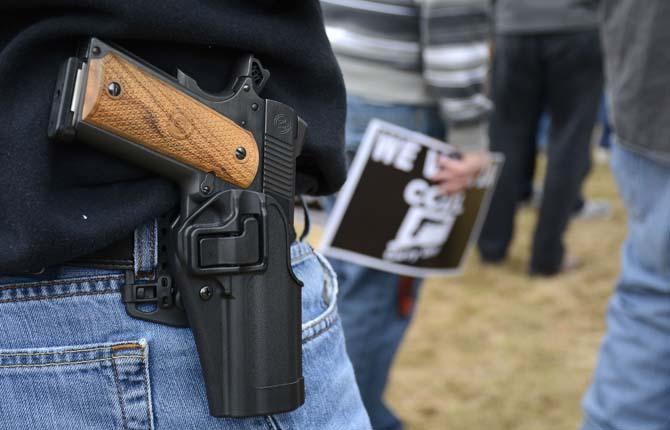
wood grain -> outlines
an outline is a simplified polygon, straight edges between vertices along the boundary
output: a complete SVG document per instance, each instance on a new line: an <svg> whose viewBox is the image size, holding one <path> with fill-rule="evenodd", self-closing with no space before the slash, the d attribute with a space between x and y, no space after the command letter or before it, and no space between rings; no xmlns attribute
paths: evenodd
<svg viewBox="0 0 670 430"><path fill-rule="evenodd" d="M220 179L246 189L252 182L257 173L259 162L258 148L252 134L217 112L116 55L111 53L89 61L87 82L82 111L82 121L119 135L133 142L206 172L212 172ZM119 96L112 96L106 89L111 82L119 83L121 90ZM247 156L240 161L235 154L237 147L243 147Z"/></svg>

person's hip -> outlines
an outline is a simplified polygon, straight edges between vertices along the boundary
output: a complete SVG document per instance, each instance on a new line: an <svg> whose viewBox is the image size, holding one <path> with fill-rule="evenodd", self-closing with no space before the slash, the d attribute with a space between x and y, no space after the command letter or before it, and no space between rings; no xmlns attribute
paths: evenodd
<svg viewBox="0 0 670 430"><path fill-rule="evenodd" d="M303 242L291 246L292 268L304 284L302 295L303 372L306 383L307 399L305 405L293 413L236 420L214 418L209 415L198 357L190 329L166 326L132 318L126 314L121 297L125 277L122 271L59 266L39 275L0 278L0 392L4 393L0 401L0 429L101 428L147 429L198 428L237 429L256 428L281 429L296 425L302 428L341 428L349 419L366 429L367 420L345 351L336 308L337 283L328 263ZM322 402L349 406L338 414L319 406ZM332 375L341 375L340 381Z"/></svg>

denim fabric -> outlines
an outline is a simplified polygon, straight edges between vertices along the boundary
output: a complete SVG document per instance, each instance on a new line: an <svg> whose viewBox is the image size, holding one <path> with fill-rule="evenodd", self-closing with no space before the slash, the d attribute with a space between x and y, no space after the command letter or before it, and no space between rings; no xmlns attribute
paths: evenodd
<svg viewBox="0 0 670 430"><path fill-rule="evenodd" d="M392 363L412 316L413 308L409 314L402 314L399 310L400 277L389 273L367 268L339 260L332 259L333 266L336 271L341 288L338 301L346 339L347 351L352 362L363 401L375 430L394 430L402 428L402 424L385 403L383 397ZM412 285L411 295L415 302L418 295L421 279L414 279Z"/></svg>
<svg viewBox="0 0 670 430"><path fill-rule="evenodd" d="M607 316L607 331L602 344L595 376L583 402L585 417L582 430L670 430L670 165L664 165L634 153L615 143L612 147L612 166L622 198L628 211L628 236L622 248L621 273L613 296L610 301Z"/></svg>
<svg viewBox="0 0 670 430"><path fill-rule="evenodd" d="M599 147L606 149L610 149L612 145L612 136L613 130L610 121L610 108L609 106L610 102L607 93L605 93L602 98L598 114L598 121L600 124L602 133L599 142Z"/></svg>
<svg viewBox="0 0 670 430"><path fill-rule="evenodd" d="M153 276L153 271L157 264L158 260L158 248L157 244L158 230L158 225L157 220L153 220L137 228L134 235L134 270L135 274L138 279L151 279Z"/></svg>
<svg viewBox="0 0 670 430"><path fill-rule="evenodd" d="M402 428L402 424L384 403L383 396L393 359L411 319L413 307L406 314L399 312L398 298L402 289L399 276L335 259L330 259L337 274L340 287L338 303L346 340L347 351L351 359L363 400L375 430L396 430ZM350 97L348 101L348 114L346 126L346 149L355 154L370 119L377 118L441 139L445 138L446 130L436 108L399 105L373 105L361 99ZM413 280L410 293L412 299L416 299L421 280Z"/></svg>
<svg viewBox="0 0 670 430"><path fill-rule="evenodd" d="M437 106L417 106L411 105L379 104L373 103L361 98L349 96L347 100L347 117L345 129L345 147L348 153L352 154L356 152L371 119L376 118L441 139L446 139L446 127L440 116Z"/></svg>
<svg viewBox="0 0 670 430"><path fill-rule="evenodd" d="M146 429L172 430L205 429L245 430L250 429L284 429L367 430L370 425L359 395L351 365L346 355L342 331L336 307L337 284L329 265L306 244L298 243L291 247L293 268L303 283L303 369L306 386L306 404L296 411L279 415L244 419L221 419L211 417L208 412L204 384L193 338L189 329L171 327L133 319L126 314L119 291L124 281L123 272L63 267L49 270L42 274L17 278L0 278L0 430L31 429L121 429L125 430ZM152 241L140 234L135 247L142 252L144 261L153 259Z"/></svg>

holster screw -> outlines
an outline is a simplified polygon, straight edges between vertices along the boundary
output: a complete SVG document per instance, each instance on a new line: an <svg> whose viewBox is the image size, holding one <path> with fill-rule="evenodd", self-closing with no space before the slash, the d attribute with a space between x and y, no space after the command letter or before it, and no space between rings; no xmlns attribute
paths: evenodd
<svg viewBox="0 0 670 430"><path fill-rule="evenodd" d="M200 290L199 294L202 300L206 301L210 299L211 298L213 294L211 288L208 286L203 286Z"/></svg>

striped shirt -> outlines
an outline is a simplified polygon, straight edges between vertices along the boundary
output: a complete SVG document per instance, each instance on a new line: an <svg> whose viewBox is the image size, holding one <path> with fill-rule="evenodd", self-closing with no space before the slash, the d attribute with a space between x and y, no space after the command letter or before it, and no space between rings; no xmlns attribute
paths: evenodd
<svg viewBox="0 0 670 430"><path fill-rule="evenodd" d="M438 104L451 128L482 122L490 108L490 102L483 92L488 68L488 44L490 29L488 0L321 0L327 33L340 64L348 93L373 102L418 105Z"/></svg>

